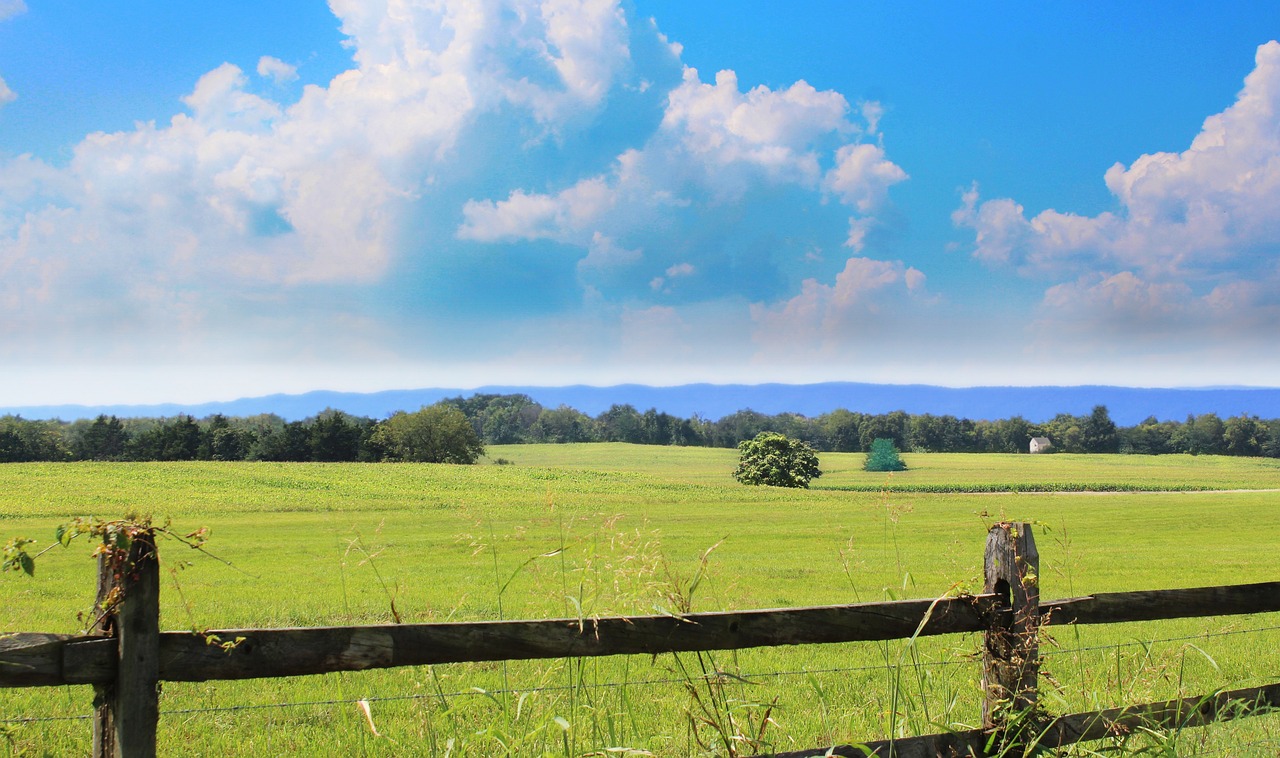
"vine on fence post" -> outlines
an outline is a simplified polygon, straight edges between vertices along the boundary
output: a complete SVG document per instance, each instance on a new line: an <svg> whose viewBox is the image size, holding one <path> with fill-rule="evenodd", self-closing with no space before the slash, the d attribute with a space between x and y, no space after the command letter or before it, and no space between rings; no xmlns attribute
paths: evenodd
<svg viewBox="0 0 1280 758"><path fill-rule="evenodd" d="M104 531L102 544L98 551L99 581L94 624L91 631L107 633L117 640L117 672L114 682L95 686L94 758L153 758L156 754L156 729L158 721L159 671L159 569L154 530L147 521L116 522Z"/></svg>
<svg viewBox="0 0 1280 758"><path fill-rule="evenodd" d="M998 613L991 619L985 634L983 683L984 697L982 712L984 728L995 728L1003 731L1001 741L1007 744L1018 742L1028 729L1034 729L1040 715L1037 699L1037 682L1039 671L1038 636L1041 623L1038 574L1039 558L1030 524L1002 522L990 527L985 550L985 593L997 595L998 609L1011 611L1008 615Z"/></svg>
<svg viewBox="0 0 1280 758"><path fill-rule="evenodd" d="M10 539L4 546L0 571L18 571L33 577L37 558L57 546L67 547L79 535L98 539L94 552L99 564L98 587L94 606L89 615L78 614L88 633L116 639L116 677L109 683L94 686L93 758L155 758L159 687L159 566L155 538L162 535L234 568L231 564L204 549L210 533L203 527L185 535L173 532L168 521L154 526L151 517L132 513L121 519L101 521L95 518L77 518L55 527L55 542L32 556L28 549L36 540L20 537ZM209 644L228 650L236 646L243 638L225 643L215 635L199 632ZM188 565L184 560L175 562L178 568Z"/></svg>

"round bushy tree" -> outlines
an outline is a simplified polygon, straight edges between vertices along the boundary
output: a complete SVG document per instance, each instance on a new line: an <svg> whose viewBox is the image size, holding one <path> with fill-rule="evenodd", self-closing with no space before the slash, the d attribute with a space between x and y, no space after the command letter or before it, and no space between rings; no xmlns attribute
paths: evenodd
<svg viewBox="0 0 1280 758"><path fill-rule="evenodd" d="M450 405L438 403L414 413L397 412L377 426L372 435L371 443L383 451L383 457L392 460L433 463L473 464L484 452L484 448L472 425L461 411Z"/></svg>
<svg viewBox="0 0 1280 758"><path fill-rule="evenodd" d="M752 439L739 443L740 462L733 476L743 484L801 488L808 488L810 480L821 476L816 452L806 443L775 432L762 432Z"/></svg>
<svg viewBox="0 0 1280 758"><path fill-rule="evenodd" d="M906 470L906 466L900 457L899 452L890 439L884 438L876 438L871 445L864 466L865 470L875 472Z"/></svg>

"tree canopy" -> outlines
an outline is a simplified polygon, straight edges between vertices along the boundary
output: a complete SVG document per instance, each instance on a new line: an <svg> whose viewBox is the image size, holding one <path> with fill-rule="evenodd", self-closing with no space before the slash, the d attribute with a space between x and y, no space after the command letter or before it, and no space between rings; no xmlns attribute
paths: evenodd
<svg viewBox="0 0 1280 758"><path fill-rule="evenodd" d="M398 412L376 426L370 441L383 451L385 457L394 460L435 463L472 464L483 454L484 448L471 423L463 413L452 405L440 403L412 413Z"/></svg>
<svg viewBox="0 0 1280 758"><path fill-rule="evenodd" d="M804 441L794 440L776 432L761 432L752 439L739 443L740 462L733 476L743 484L801 488L807 488L811 480L821 476L817 453Z"/></svg>
<svg viewBox="0 0 1280 758"><path fill-rule="evenodd" d="M1105 406L1095 406L1087 416L1062 413L1048 420L1033 422L1019 416L994 420L958 418L952 415L908 414L901 410L877 415L841 409L811 417L796 413L764 414L747 408L714 421L695 414L684 419L652 408L642 411L630 405L615 405L593 417L567 406L546 409L527 395L479 394L440 401L464 415L482 445L564 442L621 442L656 445L735 447L767 430L807 444L816 451L866 453L875 439L890 439L900 452L1026 453L1031 437L1049 437L1055 450L1066 453L1209 454L1280 457L1280 419L1244 414L1224 419L1213 413L1186 416L1185 421L1148 418L1133 426L1117 426ZM0 462L89 460L112 461L197 460L325 461L408 460L399 443L398 420L375 440L375 432L389 422L327 409L309 418L291 421L269 413L243 417L216 414L200 419L183 414L173 417L120 417L104 415L68 421L0 415Z"/></svg>

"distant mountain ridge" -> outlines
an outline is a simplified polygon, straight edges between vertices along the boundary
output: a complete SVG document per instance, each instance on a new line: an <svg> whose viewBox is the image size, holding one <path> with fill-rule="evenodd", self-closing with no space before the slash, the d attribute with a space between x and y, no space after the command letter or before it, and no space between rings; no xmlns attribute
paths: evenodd
<svg viewBox="0 0 1280 758"><path fill-rule="evenodd" d="M652 408L683 418L696 414L711 421L747 408L766 414L792 412L814 417L840 408L874 414L900 410L913 414L951 415L977 420L1021 416L1033 422L1044 422L1059 413L1086 414L1096 405L1107 405L1114 422L1128 427L1152 415L1162 420L1184 420L1188 414L1215 413L1224 418L1244 413L1265 418L1280 418L1280 388L1253 388L1243 387L1174 389L1097 386L982 387L952 388L929 385L902 385L834 382L809 384L693 384L665 387L630 384L601 387L582 385L556 387L488 386L471 389L430 388L362 393L317 391L300 394L277 394L219 402L134 405L57 405L0 407L0 414L19 414L26 418L92 418L102 414L124 417L191 415L198 418L217 413L235 417L274 413L288 420L300 420L332 407L354 415L383 418L398 410L412 411L445 398L478 394L526 394L547 408L568 405L594 417L614 404L631 404L641 411Z"/></svg>

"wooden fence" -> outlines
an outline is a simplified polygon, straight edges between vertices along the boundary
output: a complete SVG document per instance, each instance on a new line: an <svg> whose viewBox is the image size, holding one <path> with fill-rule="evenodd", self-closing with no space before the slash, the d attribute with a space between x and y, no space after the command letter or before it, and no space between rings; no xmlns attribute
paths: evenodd
<svg viewBox="0 0 1280 758"><path fill-rule="evenodd" d="M155 755L159 682L267 678L428 664L725 650L787 645L888 640L966 632L984 632L982 729L778 753L777 758L833 756L981 756L1039 747L1056 747L1128 733L1139 726L1169 730L1258 714L1280 706L1279 684L1050 718L1037 705L1039 629L1045 625L1111 623L1280 611L1280 582L1184 589L1110 593L1043 602L1039 600L1038 557L1030 525L1004 522L991 528L985 547L985 591L980 595L833 606L660 616L296 628L163 632L159 631L158 566L154 537L145 531L124 551L102 556L98 592L100 620L90 635L16 633L0 636L0 687L22 687L85 684L95 687L94 757L146 758ZM229 649L209 644L210 635L239 642Z"/></svg>

